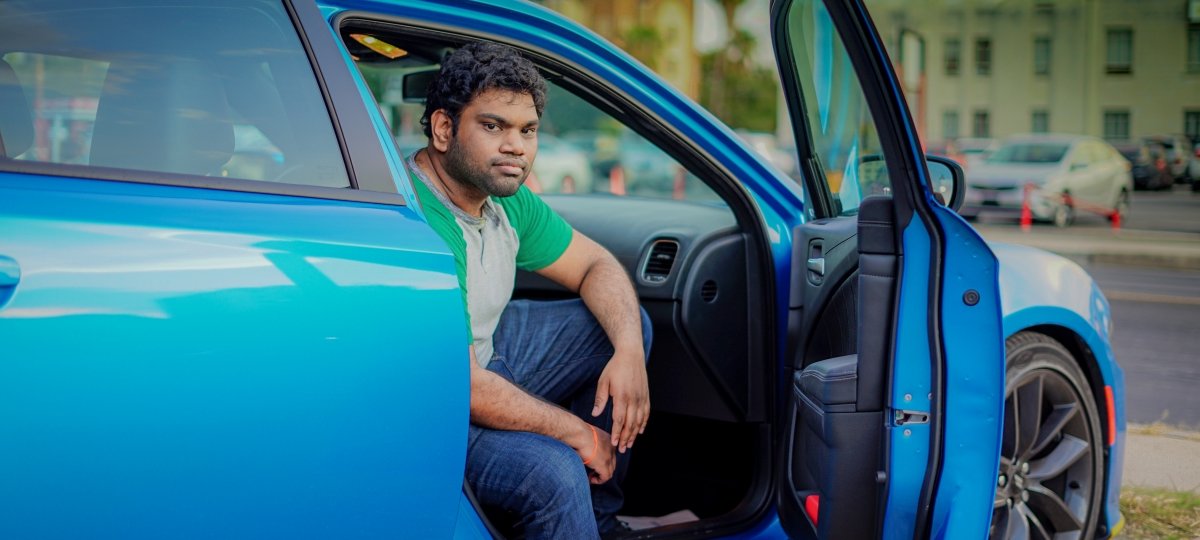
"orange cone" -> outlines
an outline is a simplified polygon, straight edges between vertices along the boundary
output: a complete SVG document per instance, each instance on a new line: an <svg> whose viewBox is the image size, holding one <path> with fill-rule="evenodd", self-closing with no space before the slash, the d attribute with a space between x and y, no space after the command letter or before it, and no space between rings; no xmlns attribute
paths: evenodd
<svg viewBox="0 0 1200 540"><path fill-rule="evenodd" d="M609 175L609 188L611 193L615 195L619 195L623 196L627 194L626 191L625 179L622 166L618 164L613 166L610 170Z"/></svg>
<svg viewBox="0 0 1200 540"><path fill-rule="evenodd" d="M1113 209L1110 219L1113 232L1119 232L1121 225L1121 215L1119 210Z"/></svg>
<svg viewBox="0 0 1200 540"><path fill-rule="evenodd" d="M1032 224L1032 215L1030 205L1031 194L1033 186L1032 184L1025 184L1023 191L1023 198L1020 219L1020 224L1021 230L1027 232L1031 230Z"/></svg>

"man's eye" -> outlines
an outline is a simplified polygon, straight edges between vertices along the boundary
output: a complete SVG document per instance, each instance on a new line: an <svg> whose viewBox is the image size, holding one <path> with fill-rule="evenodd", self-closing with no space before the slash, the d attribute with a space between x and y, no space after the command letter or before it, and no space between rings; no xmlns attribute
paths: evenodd
<svg viewBox="0 0 1200 540"><path fill-rule="evenodd" d="M534 128L525 128L527 129L523 130L523 134L527 136L532 136L536 135L538 129Z"/></svg>
<svg viewBox="0 0 1200 540"><path fill-rule="evenodd" d="M499 129L499 125L495 123L484 123L483 126L485 130L490 131L495 131Z"/></svg>

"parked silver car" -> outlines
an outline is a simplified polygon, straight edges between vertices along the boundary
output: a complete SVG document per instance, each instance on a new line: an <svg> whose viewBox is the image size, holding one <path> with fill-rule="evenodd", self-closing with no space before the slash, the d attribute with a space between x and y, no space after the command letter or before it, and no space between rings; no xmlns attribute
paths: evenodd
<svg viewBox="0 0 1200 540"><path fill-rule="evenodd" d="M1115 214L1124 217L1128 210L1133 186L1130 163L1111 145L1097 138L1079 135L1046 134L1013 136L1002 141L996 150L967 172L968 189L961 214L972 217L984 211L1020 212L1028 194L1028 203L1033 219L1052 222L1060 227L1070 225L1079 211L1092 212L1112 219Z"/></svg>

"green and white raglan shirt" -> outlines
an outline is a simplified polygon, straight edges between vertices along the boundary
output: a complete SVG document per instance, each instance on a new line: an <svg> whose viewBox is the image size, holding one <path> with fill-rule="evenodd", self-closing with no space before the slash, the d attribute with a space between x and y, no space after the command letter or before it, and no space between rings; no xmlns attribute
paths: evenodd
<svg viewBox="0 0 1200 540"><path fill-rule="evenodd" d="M429 223L435 231L449 246L455 258L459 287L463 293L468 325L478 362L484 367L491 359L494 351L492 338L500 317L511 297L517 269L536 271L550 265L562 255L571 241L573 228L524 185L511 197L489 197L484 204L482 217L477 218L462 211L445 196L414 162L413 154L407 161L415 189Z"/></svg>

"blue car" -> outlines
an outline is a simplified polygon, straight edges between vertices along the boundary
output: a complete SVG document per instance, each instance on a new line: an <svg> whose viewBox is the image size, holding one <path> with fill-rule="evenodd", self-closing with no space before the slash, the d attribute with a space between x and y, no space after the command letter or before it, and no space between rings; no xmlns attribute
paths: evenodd
<svg viewBox="0 0 1200 540"><path fill-rule="evenodd" d="M1124 443L1123 376L1112 354L1110 306L1092 279L1074 263L1038 250L987 243L955 212L964 191L962 170L948 160L925 157L885 50L860 0L778 0L772 4L772 32L796 143L799 182L776 171L726 127L614 46L559 15L531 3L416 0L0 0L0 538L488 538L501 518L481 511L463 482L469 393L464 315L451 252L426 223L396 142L411 139L425 84L447 52L474 40L495 40L518 48L542 69L552 89L541 129L564 139L642 140L659 151L671 182L639 183L634 169L597 176L591 192L543 196L576 228L603 244L626 266L655 328L649 371L653 415L631 458L623 516L674 516L675 523L639 529L637 538L1028 538L1113 536L1123 524L1118 504ZM531 275L520 275L516 296L554 299L568 293ZM593 168L619 158L621 149L596 140Z"/></svg>

